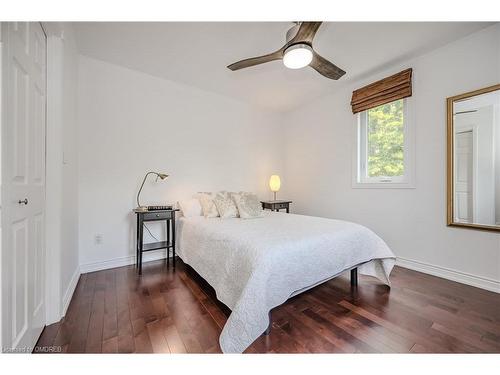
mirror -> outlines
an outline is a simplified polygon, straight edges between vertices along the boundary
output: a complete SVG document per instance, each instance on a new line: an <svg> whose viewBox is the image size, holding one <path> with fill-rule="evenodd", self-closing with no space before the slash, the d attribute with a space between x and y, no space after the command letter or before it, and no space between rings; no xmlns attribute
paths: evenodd
<svg viewBox="0 0 500 375"><path fill-rule="evenodd" d="M455 96L447 99L447 119L448 123L447 140L448 153L447 172L448 191L447 204L448 225L500 231L500 84L479 90Z"/></svg>

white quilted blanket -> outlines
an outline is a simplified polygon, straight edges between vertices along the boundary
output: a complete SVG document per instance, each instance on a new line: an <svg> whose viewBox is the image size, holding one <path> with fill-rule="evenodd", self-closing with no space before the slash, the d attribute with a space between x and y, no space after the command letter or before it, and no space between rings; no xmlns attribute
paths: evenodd
<svg viewBox="0 0 500 375"><path fill-rule="evenodd" d="M241 353L264 332L268 325L268 311L285 302L290 296L339 274L360 264L358 273L374 276L389 285L389 275L395 263L395 256L382 239L365 227L350 222L307 216L270 212L266 211L263 218L249 219L227 219L198 217L180 218L178 229L178 252L183 261L195 269L216 290L217 298L232 310L219 340L223 353Z"/></svg>

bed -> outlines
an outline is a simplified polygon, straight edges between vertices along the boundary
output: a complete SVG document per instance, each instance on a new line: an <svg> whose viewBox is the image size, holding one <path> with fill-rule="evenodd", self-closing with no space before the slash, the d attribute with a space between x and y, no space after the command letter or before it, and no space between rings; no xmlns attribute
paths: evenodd
<svg viewBox="0 0 500 375"><path fill-rule="evenodd" d="M271 309L282 304L291 297L333 278L346 271L357 269L359 273L376 277L385 284L390 285L389 276L395 262L395 256L382 239L365 227L351 222L308 216L265 211L263 217L254 219L189 217L180 217L177 235L178 253L182 260L210 284L216 293L217 299L231 309L231 313L223 329L219 341L223 353L241 353L266 330L270 322L269 313Z"/></svg>

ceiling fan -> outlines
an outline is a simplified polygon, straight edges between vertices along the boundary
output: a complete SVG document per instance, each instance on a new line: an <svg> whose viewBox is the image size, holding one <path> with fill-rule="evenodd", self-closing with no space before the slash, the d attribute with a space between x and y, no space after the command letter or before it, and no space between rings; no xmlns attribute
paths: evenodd
<svg viewBox="0 0 500 375"><path fill-rule="evenodd" d="M278 50L269 54L252 58L242 60L229 65L228 68L233 71L265 63L276 60L283 60L284 65L291 69L299 69L309 65L319 73L330 79L337 80L343 76L346 72L321 56L314 50L312 45L313 39L322 22L295 22L295 25L286 32L286 44Z"/></svg>

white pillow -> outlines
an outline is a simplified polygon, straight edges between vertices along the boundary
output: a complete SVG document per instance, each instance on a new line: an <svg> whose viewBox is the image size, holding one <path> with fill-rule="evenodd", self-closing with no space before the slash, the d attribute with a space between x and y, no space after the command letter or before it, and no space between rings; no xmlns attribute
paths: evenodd
<svg viewBox="0 0 500 375"><path fill-rule="evenodd" d="M263 210L260 201L256 195L252 193L242 192L238 193L233 193L232 197L238 209L239 215L242 219L257 218L263 216Z"/></svg>
<svg viewBox="0 0 500 375"><path fill-rule="evenodd" d="M221 191L223 192L218 192L213 200L221 218L233 218L238 217L238 210L229 192Z"/></svg>
<svg viewBox="0 0 500 375"><path fill-rule="evenodd" d="M191 199L182 201L178 201L178 206L180 209L184 217L191 217L200 216L203 214L199 199L193 198Z"/></svg>
<svg viewBox="0 0 500 375"><path fill-rule="evenodd" d="M203 213L204 216L208 218L219 217L219 213L216 206L214 202L215 195L212 193L198 193L197 196L201 205Z"/></svg>

